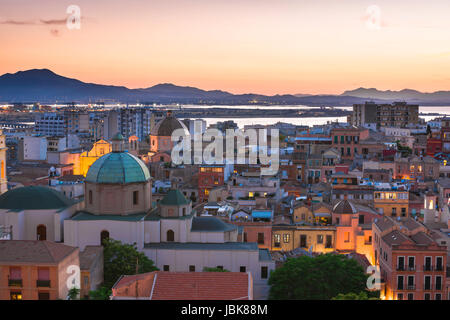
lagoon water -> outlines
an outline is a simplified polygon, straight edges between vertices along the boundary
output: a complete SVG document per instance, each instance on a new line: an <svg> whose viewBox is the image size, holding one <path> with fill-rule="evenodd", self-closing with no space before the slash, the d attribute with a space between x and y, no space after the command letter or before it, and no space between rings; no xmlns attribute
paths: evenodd
<svg viewBox="0 0 450 320"><path fill-rule="evenodd" d="M289 123L297 125L306 125L310 126L327 124L329 122L347 122L347 117L313 117L279 118L262 117L244 118L233 118L231 115L230 118L203 118L206 122L208 127L211 124L228 120L232 120L237 124L239 128L243 128L246 125L268 125L280 122ZM262 110L267 109L274 109L276 108L297 110L314 108L313 107L301 106L280 106L276 107L272 106L205 106L205 108L217 107L226 108L240 108L245 109L254 108ZM450 116L450 106L429 106L424 107L419 107L419 112L424 114L431 113L437 113ZM440 116L432 115L422 115L420 117L427 121L432 120ZM352 107L337 107L335 109L352 110ZM190 106L182 106L186 108Z"/></svg>

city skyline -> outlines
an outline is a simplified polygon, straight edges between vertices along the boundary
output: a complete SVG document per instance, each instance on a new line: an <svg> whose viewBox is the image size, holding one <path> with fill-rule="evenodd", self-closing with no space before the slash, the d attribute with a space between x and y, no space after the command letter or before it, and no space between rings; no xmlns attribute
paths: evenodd
<svg viewBox="0 0 450 320"><path fill-rule="evenodd" d="M446 20L445 14L450 6L448 2L436 0L426 3L422 1L399 1L394 4L387 1L348 1L342 4L331 1L284 1L275 5L270 1L225 1L136 1L80 1L76 3L43 1L39 5L24 1L5 0L0 5L0 37L4 40L5 48L0 54L0 74L35 68L47 68L57 73L86 82L125 86L129 88L146 88L162 82L211 90L219 89L233 93L284 94L340 94L345 91L361 87L383 90L401 90L407 88L427 92L450 89L450 48L448 44L450 22ZM68 5L77 4L81 10L81 30L69 30L66 26ZM374 7L379 9L379 19L369 10Z"/></svg>

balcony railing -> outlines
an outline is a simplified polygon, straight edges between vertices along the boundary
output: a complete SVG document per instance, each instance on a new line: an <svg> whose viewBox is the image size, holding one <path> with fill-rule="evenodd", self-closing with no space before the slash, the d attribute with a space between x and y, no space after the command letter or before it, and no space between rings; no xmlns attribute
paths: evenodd
<svg viewBox="0 0 450 320"><path fill-rule="evenodd" d="M435 271L443 271L443 266L442 265L439 265L435 266Z"/></svg>
<svg viewBox="0 0 450 320"><path fill-rule="evenodd" d="M52 286L50 284L50 280L37 280L36 282L36 286L39 287L48 287Z"/></svg>
<svg viewBox="0 0 450 320"><path fill-rule="evenodd" d="M424 265L423 267L423 271L433 271L433 266L429 265Z"/></svg>
<svg viewBox="0 0 450 320"><path fill-rule="evenodd" d="M9 279L8 281L8 285L11 286L18 287L22 287L22 279Z"/></svg>
<svg viewBox="0 0 450 320"><path fill-rule="evenodd" d="M405 267L406 266L400 265L397 266L397 271L405 271L406 270Z"/></svg>
<svg viewBox="0 0 450 320"><path fill-rule="evenodd" d="M407 290L415 290L416 286L414 285L407 285Z"/></svg>
<svg viewBox="0 0 450 320"><path fill-rule="evenodd" d="M408 266L408 270L411 271L415 271L416 269L416 267L414 266Z"/></svg>

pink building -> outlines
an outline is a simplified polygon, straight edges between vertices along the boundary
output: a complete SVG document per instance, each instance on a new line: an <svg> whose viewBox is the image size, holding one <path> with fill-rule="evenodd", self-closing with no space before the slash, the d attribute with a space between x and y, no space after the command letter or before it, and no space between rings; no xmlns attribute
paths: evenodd
<svg viewBox="0 0 450 320"><path fill-rule="evenodd" d="M380 268L382 280L381 297L388 300L447 300L446 290L447 282L446 276L447 256L447 247L439 244L433 239L430 231L422 224L411 218L399 218L395 219L385 216L374 222L372 231L374 239L373 244L373 255L376 263Z"/></svg>

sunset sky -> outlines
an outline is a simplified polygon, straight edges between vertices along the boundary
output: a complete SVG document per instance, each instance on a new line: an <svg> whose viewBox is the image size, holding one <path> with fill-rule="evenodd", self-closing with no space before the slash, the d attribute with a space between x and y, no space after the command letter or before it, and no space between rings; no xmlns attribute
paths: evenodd
<svg viewBox="0 0 450 320"><path fill-rule="evenodd" d="M36 68L47 68L61 75L89 82L127 86L131 88L141 88L168 82L185 86L193 86L208 90L219 89L235 93L285 94L310 93L338 93L359 87L398 90L408 88L424 91L450 90L450 0L226 0L0 0L0 74ZM81 7L81 30L70 30L66 27L67 7L72 4ZM374 4L380 9L381 19L371 27L367 8Z"/></svg>

